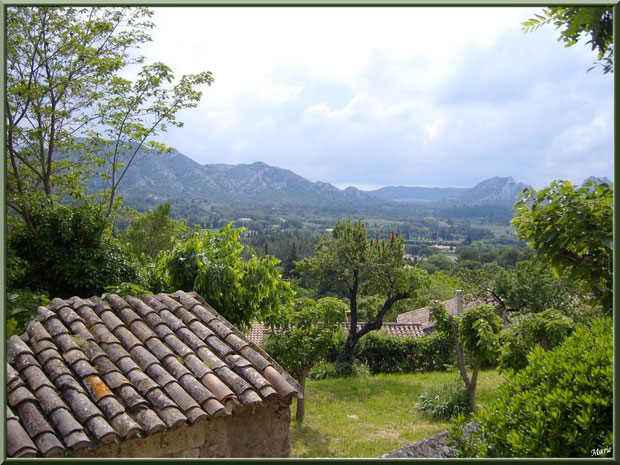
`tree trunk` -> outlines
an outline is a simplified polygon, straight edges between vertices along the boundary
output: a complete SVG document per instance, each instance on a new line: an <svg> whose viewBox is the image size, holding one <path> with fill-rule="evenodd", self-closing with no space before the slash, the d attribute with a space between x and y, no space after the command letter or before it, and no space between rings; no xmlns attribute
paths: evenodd
<svg viewBox="0 0 620 465"><path fill-rule="evenodd" d="M467 389L469 389L470 380L467 373L464 354L463 350L458 338L458 330L456 324L452 323L452 331L451 335L454 343L457 357L457 361L460 373L463 380Z"/></svg>
<svg viewBox="0 0 620 465"><path fill-rule="evenodd" d="M349 333L346 340L344 350L344 360L349 363L353 362L355 348L359 339L357 336L357 293L358 289L357 274L355 271L354 276L354 281L353 286L349 289L350 307L350 316Z"/></svg>
<svg viewBox="0 0 620 465"><path fill-rule="evenodd" d="M308 370L304 370L299 373L297 380L301 388L302 398L298 398L297 400L296 417L296 421L302 422L305 414L305 389L306 381Z"/></svg>
<svg viewBox="0 0 620 465"><path fill-rule="evenodd" d="M474 364L472 375L470 380L467 386L467 390L470 409L472 413L476 411L475 396L475 392L477 383L477 379L479 371L481 365L481 361L477 360Z"/></svg>

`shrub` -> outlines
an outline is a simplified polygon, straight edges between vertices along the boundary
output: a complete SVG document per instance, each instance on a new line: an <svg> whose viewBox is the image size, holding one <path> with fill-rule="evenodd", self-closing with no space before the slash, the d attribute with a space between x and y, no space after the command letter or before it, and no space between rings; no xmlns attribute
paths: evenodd
<svg viewBox="0 0 620 465"><path fill-rule="evenodd" d="M500 368L505 369L519 370L527 366L527 354L537 346L541 346L546 350L554 348L567 338L574 329L574 324L571 319L563 315L557 310L550 309L540 313L524 315L520 320L505 330L501 335L502 343L502 352L499 359Z"/></svg>
<svg viewBox="0 0 620 465"><path fill-rule="evenodd" d="M461 382L457 378L453 383L432 388L421 394L416 407L432 420L448 420L459 413L465 415L470 413L468 394Z"/></svg>
<svg viewBox="0 0 620 465"><path fill-rule="evenodd" d="M288 282L282 281L277 266L279 260L269 255L258 257L254 255L247 260L243 259L244 246L240 240L241 229L232 229L230 224L217 231L194 231L187 240L177 241L172 249L161 253L155 269L160 275L161 282L170 290L195 290L229 321L243 330L249 328L253 320L263 321L268 314L276 314L292 301L293 293Z"/></svg>
<svg viewBox="0 0 620 465"><path fill-rule="evenodd" d="M29 322L36 315L37 307L49 304L49 299L45 294L39 293L34 293L27 290L16 290L9 293L6 298L7 310L7 339L13 335L18 335L22 333Z"/></svg>
<svg viewBox="0 0 620 465"><path fill-rule="evenodd" d="M579 324L573 334L554 350L546 352L539 346L528 357L529 365L522 370L509 375L508 381L499 388L498 398L474 417L481 427L464 443L456 441L457 451L461 456L496 457L591 457L593 449L611 450L613 443L613 346L612 323L609 318L594 321L590 328Z"/></svg>
<svg viewBox="0 0 620 465"><path fill-rule="evenodd" d="M37 214L33 219L37 227L36 237L23 225L19 225L11 233L8 239L8 247L11 257L11 263L20 263L23 268L21 273L8 273L10 280L6 286L12 289L37 289L45 292L54 297L69 297L75 295L86 297L101 294L106 287L124 282L136 282L140 281L138 264L130 253L126 252L111 234L108 221L95 205L85 204L77 206L56 205Z"/></svg>
<svg viewBox="0 0 620 465"><path fill-rule="evenodd" d="M370 332L360 340L356 353L358 360L365 364L373 374L380 373L409 373L421 371L444 370L446 365L453 365L455 361L453 342L446 336L438 334L417 338L411 337L401 337L389 335L386 330Z"/></svg>

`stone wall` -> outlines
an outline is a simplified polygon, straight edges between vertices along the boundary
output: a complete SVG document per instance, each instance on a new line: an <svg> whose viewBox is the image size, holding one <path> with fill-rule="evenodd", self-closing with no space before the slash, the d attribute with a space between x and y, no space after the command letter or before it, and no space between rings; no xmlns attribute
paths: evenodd
<svg viewBox="0 0 620 465"><path fill-rule="evenodd" d="M84 450L76 452L75 457L247 457L288 457L290 453L289 433L291 416L290 403L274 400L256 407L233 410L231 415L207 421L199 421L189 426L181 426L171 430L151 434L143 438L135 438L127 441L100 446L94 451Z"/></svg>

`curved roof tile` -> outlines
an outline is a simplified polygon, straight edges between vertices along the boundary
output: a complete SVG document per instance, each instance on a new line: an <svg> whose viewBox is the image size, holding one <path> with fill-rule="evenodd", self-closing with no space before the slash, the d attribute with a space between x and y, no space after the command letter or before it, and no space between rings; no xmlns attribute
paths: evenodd
<svg viewBox="0 0 620 465"><path fill-rule="evenodd" d="M7 453L9 457L56 456L85 447L95 449L101 444L128 439L234 413L233 406L256 405L268 402L275 397L289 401L293 395L301 397L301 388L276 362L213 309L198 294L179 291L171 294L120 297L112 294L104 300L97 298L53 299L47 307L39 307L37 316L21 337L12 336L7 343Z"/></svg>

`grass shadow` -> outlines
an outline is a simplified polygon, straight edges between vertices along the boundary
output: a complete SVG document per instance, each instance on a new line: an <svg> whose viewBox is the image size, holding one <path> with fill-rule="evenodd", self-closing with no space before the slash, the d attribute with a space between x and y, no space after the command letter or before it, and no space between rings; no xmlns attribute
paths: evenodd
<svg viewBox="0 0 620 465"><path fill-rule="evenodd" d="M292 451L296 451L295 455L291 455L291 457L330 457L334 454L330 450L330 446L331 438L327 435L322 433L317 429L294 420L291 423L291 447Z"/></svg>

